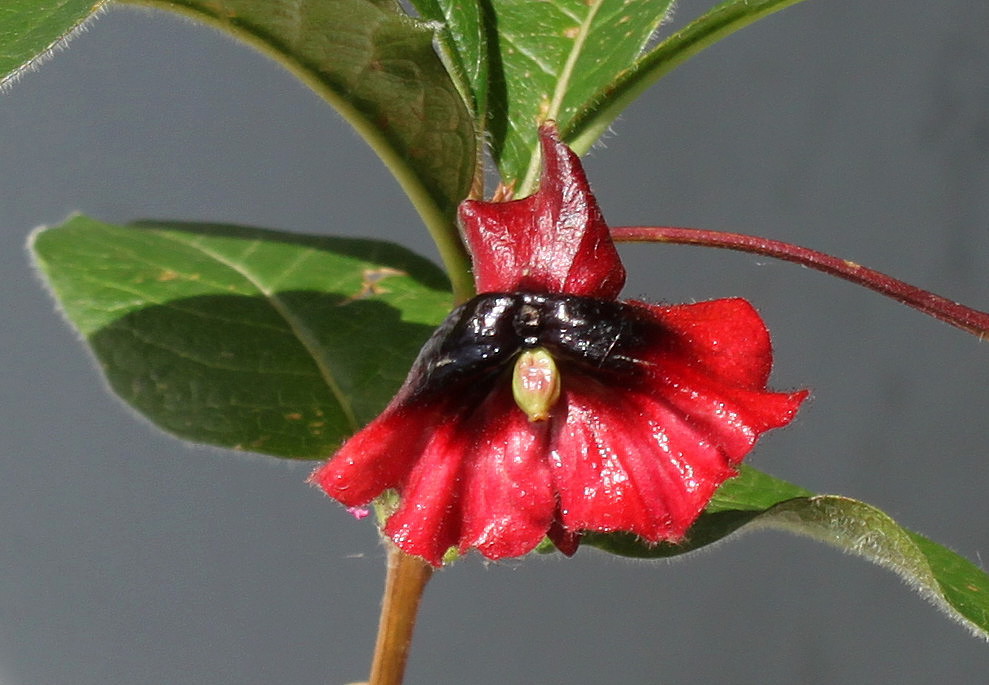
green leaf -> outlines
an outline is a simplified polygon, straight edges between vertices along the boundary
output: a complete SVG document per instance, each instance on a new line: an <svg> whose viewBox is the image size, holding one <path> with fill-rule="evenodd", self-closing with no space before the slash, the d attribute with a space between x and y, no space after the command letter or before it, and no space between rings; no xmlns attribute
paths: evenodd
<svg viewBox="0 0 989 685"><path fill-rule="evenodd" d="M594 144L626 107L654 83L689 58L738 30L768 15L795 4L803 0L729 0L718 5L660 43L586 102L573 116L570 123L563 132L576 152L583 155Z"/></svg>
<svg viewBox="0 0 989 685"><path fill-rule="evenodd" d="M105 0L56 0L45 2L34 0L4 0L0 9L0 86L11 80L38 60L51 52L59 42L63 41L89 17L96 12L105 4Z"/></svg>
<svg viewBox="0 0 989 685"><path fill-rule="evenodd" d="M565 133L574 114L593 106L598 94L634 63L669 10L673 0L627 0L623 2L600 0L549 0L542 2L527 0L500 0L486 4L487 40L492 44L488 98L492 151L504 181L517 181L517 191L521 196L531 191L538 173L537 126L543 120L554 119ZM461 34L456 39L475 53L481 49L472 45L473 35Z"/></svg>
<svg viewBox="0 0 989 685"><path fill-rule="evenodd" d="M484 20L480 4L475 0L411 0L412 4L424 19L440 22L439 45L441 52L454 79L465 94L464 100L470 104L474 115L475 128L479 133L485 131L487 112L487 94L489 85L488 66L488 45Z"/></svg>
<svg viewBox="0 0 989 685"><path fill-rule="evenodd" d="M59 227L40 230L30 239L34 257L66 315L89 344L114 392L162 429L189 440L284 457L307 459L325 458L348 436L378 413L401 384L418 350L452 306L446 278L433 264L396 245L377 241L297 235L244 227L196 224L143 224L118 227L78 215Z"/></svg>
<svg viewBox="0 0 989 685"><path fill-rule="evenodd" d="M456 86L433 48L434 28L404 14L393 0L277 0L125 0L129 2L184 13L226 31L271 55L335 107L360 133L392 171L430 229L458 290L471 289L467 256L455 227L455 208L468 193L474 172L475 138L471 116Z"/></svg>
<svg viewBox="0 0 989 685"><path fill-rule="evenodd" d="M777 529L813 538L892 570L929 601L978 636L989 637L989 575L956 553L898 525L893 519L873 506L844 497L828 495L812 495L806 490L746 467L738 478L728 481L718 492L706 511L691 529L683 543L651 546L628 534L586 534L584 543L615 554L640 558L666 558L690 552L744 529Z"/></svg>
<svg viewBox="0 0 989 685"><path fill-rule="evenodd" d="M477 0L411 0L411 3L423 18L438 24L437 47L450 75L471 112L475 134L475 174L473 191L477 197L482 193L486 130L488 115L489 62L488 53L489 49L482 9Z"/></svg>

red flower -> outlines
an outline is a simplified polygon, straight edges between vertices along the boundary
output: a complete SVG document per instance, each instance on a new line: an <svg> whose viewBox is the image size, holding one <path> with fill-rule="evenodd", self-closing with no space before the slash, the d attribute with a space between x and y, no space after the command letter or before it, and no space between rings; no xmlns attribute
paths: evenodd
<svg viewBox="0 0 989 685"><path fill-rule="evenodd" d="M391 488L399 492L400 504L383 529L401 549L439 566L448 548L476 549L491 560L528 553L547 535L566 553L575 552L581 531L628 531L652 542L681 540L720 484L730 477L762 432L789 423L808 392L774 393L765 389L772 362L769 334L756 311L743 299L724 299L690 305L663 306L616 299L626 276L578 159L559 139L553 125L540 130L544 163L539 192L521 200L499 203L465 201L459 215L472 254L479 296L453 311L423 348L401 390L382 414L348 441L311 479L346 507L362 506Z"/></svg>

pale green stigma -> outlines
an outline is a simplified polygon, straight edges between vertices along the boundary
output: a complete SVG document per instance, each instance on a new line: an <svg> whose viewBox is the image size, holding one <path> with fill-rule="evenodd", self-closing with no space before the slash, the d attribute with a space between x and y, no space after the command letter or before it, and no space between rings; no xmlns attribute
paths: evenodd
<svg viewBox="0 0 989 685"><path fill-rule="evenodd" d="M512 378L512 391L516 403L532 422L548 420L551 409L557 401L560 395L561 384L559 371L550 353L544 348L523 351L516 361Z"/></svg>

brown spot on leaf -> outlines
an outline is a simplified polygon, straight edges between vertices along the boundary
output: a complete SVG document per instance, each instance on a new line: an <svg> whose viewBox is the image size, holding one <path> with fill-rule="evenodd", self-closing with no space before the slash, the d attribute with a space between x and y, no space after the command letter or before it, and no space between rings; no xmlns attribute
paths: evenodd
<svg viewBox="0 0 989 685"><path fill-rule="evenodd" d="M359 291L354 295L341 302L341 306L356 300L364 299L389 292L387 289L381 286L381 281L387 278L395 276L404 276L408 274L400 270L387 267L383 267L375 269L365 269L362 273L362 283Z"/></svg>

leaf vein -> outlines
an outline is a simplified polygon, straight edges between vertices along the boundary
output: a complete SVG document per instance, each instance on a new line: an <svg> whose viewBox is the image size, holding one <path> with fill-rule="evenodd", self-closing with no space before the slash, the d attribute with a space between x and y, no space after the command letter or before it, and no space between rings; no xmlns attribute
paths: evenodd
<svg viewBox="0 0 989 685"><path fill-rule="evenodd" d="M340 386L328 361L322 353L322 348L317 337L301 318L297 317L291 307L287 304L255 274L245 267L230 260L221 254L193 241L184 241L173 235L160 234L165 238L197 249L210 258L239 274L250 283L265 297L269 304L286 322L290 329L312 358L325 382L341 409L352 432L356 432L360 427L352 405Z"/></svg>

